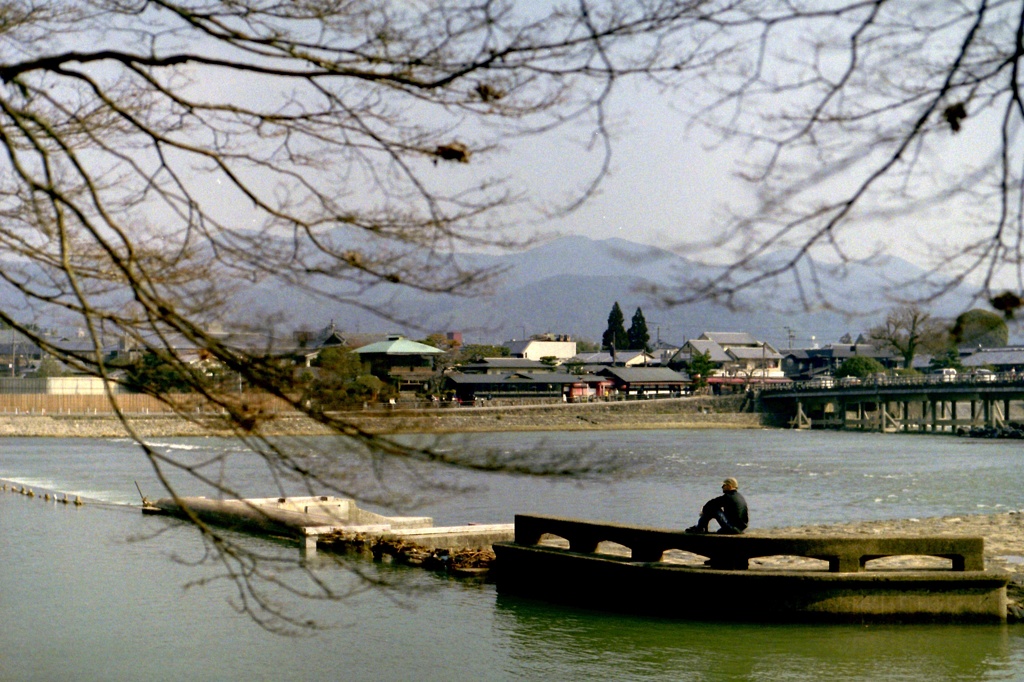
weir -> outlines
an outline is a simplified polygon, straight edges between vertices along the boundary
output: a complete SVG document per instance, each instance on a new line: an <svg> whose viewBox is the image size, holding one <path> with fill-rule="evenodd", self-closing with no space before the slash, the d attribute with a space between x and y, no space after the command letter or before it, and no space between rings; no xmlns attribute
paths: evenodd
<svg viewBox="0 0 1024 682"><path fill-rule="evenodd" d="M315 555L318 541L329 537L333 542L345 537L367 536L386 541L403 541L438 548L489 548L493 542L510 539L513 535L513 524L472 525L435 527L431 517L389 517L359 508L353 500L330 496L255 498L236 500L221 500L202 497L162 498L143 506L143 514L168 514L181 517L192 515L205 522L257 533L296 538L306 556Z"/></svg>

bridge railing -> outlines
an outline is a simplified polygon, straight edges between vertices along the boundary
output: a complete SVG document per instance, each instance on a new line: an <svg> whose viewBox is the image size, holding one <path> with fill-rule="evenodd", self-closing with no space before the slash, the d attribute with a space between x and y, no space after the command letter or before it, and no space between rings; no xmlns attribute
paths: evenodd
<svg viewBox="0 0 1024 682"><path fill-rule="evenodd" d="M843 377L839 379L829 378L820 378L804 381L795 381L785 384L769 384L761 388L762 393L773 393L801 391L817 391L833 389L869 388L882 387L949 386L977 385L990 387L1005 386L1024 386L1024 373L1003 372L982 374L966 373L951 375L928 374L905 376L879 376L864 378Z"/></svg>

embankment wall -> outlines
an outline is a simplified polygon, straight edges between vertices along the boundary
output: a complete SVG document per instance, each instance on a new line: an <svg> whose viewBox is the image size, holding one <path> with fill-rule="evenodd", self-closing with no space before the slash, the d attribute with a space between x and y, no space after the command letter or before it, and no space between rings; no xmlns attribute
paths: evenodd
<svg viewBox="0 0 1024 682"><path fill-rule="evenodd" d="M742 396L698 397L644 401L513 407L472 407L429 410L409 410L397 409L387 412L351 412L337 415L368 431L378 433L413 432L437 433L494 431L701 428L759 428L767 424L765 415L745 411L749 407ZM125 426L113 415L95 414L0 414L0 436L63 437L123 437L126 433ZM150 415L129 416L129 425L140 435L146 437L192 436L231 433L217 416L188 420L169 415ZM262 423L261 430L268 435L319 435L329 433L324 427L304 417L277 414Z"/></svg>

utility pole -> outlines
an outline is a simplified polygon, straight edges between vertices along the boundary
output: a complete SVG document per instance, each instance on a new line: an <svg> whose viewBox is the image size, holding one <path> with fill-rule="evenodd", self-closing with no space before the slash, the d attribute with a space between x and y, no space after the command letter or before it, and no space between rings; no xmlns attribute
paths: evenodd
<svg viewBox="0 0 1024 682"><path fill-rule="evenodd" d="M767 343L764 341L761 342L762 348L762 354L761 381L762 389L763 391L766 381L767 368L766 363L766 349Z"/></svg>

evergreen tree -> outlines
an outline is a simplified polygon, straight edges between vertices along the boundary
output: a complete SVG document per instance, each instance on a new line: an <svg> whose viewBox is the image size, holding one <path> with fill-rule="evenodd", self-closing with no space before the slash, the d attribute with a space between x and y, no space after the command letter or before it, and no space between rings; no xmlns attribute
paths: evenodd
<svg viewBox="0 0 1024 682"><path fill-rule="evenodd" d="M874 358L863 356L855 356L845 360L835 372L836 378L851 377L866 378L878 373L884 373L887 368Z"/></svg>
<svg viewBox="0 0 1024 682"><path fill-rule="evenodd" d="M694 390L698 391L707 385L707 380L716 367L716 363L711 360L711 356L709 351L693 353L688 363L686 363L686 368L692 382Z"/></svg>
<svg viewBox="0 0 1024 682"><path fill-rule="evenodd" d="M631 325L627 332L628 349L646 351L650 350L649 342L650 337L646 321L642 312L641 308L638 307L631 320Z"/></svg>
<svg viewBox="0 0 1024 682"><path fill-rule="evenodd" d="M943 353L934 355L929 364L929 370L935 370L945 368L951 368L960 371L965 371L961 362L958 350L955 348L951 348Z"/></svg>
<svg viewBox="0 0 1024 682"><path fill-rule="evenodd" d="M982 309L972 309L958 316L951 332L952 342L959 347L1001 347L1007 345L1009 334L1007 324L1001 315Z"/></svg>
<svg viewBox="0 0 1024 682"><path fill-rule="evenodd" d="M628 347L628 337L624 325L624 316L618 302L615 302L612 309L609 314L607 327L602 336L602 347L610 350L613 345L618 351Z"/></svg>

